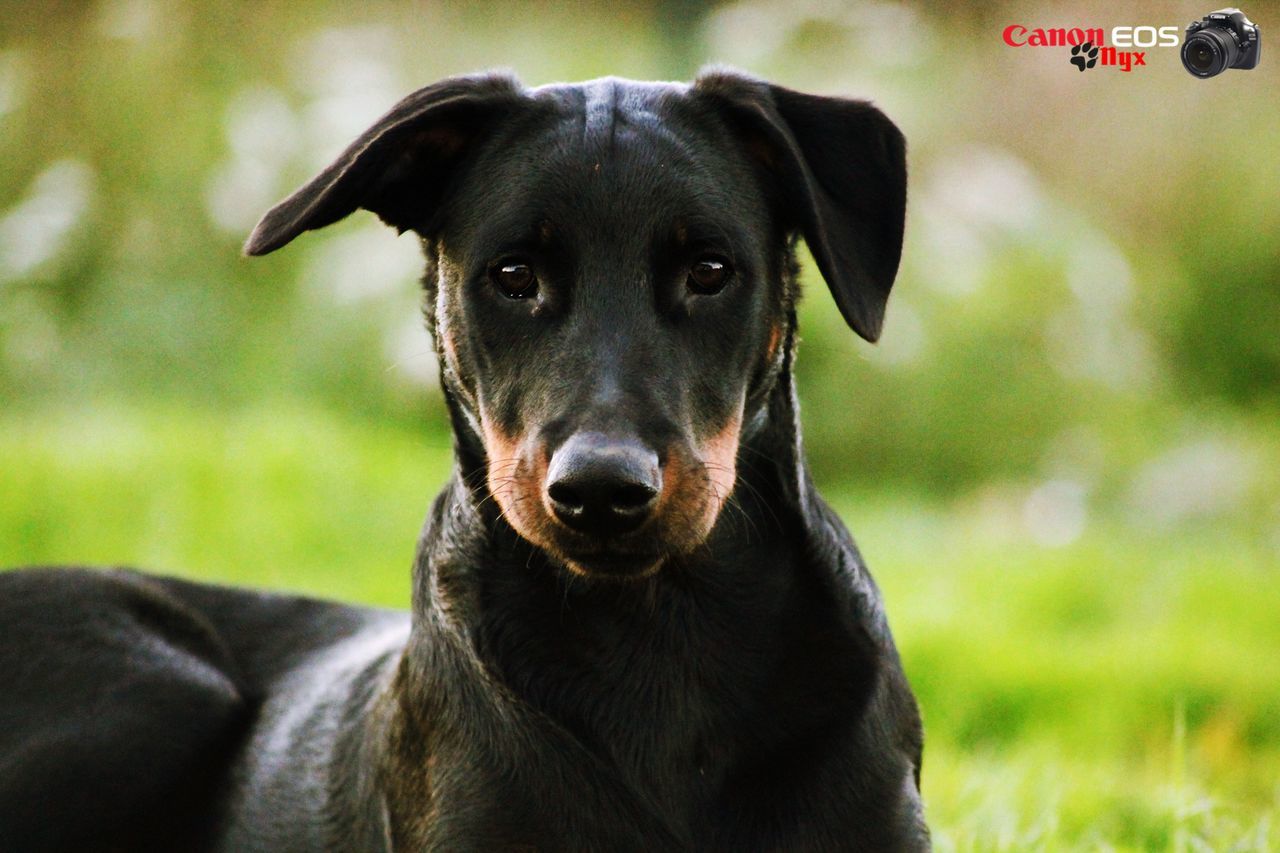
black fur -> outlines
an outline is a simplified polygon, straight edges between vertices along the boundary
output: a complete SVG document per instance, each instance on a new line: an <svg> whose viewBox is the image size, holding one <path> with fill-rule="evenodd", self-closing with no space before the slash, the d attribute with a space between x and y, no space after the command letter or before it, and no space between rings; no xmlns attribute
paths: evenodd
<svg viewBox="0 0 1280 853"><path fill-rule="evenodd" d="M805 95L728 72L710 72L690 86L613 80L529 90L504 77L453 78L407 97L319 176L265 216L245 248L260 255L363 207L424 240L427 307L456 438L457 470L430 510L414 567L411 615L113 572L30 570L0 576L0 850L927 850L929 843L919 796L921 725L883 614L879 594L844 526L814 491L803 457L792 377L796 299L794 239L804 236L847 322L868 340L877 338L901 250L906 182L903 137L868 103ZM547 464L584 434L653 456L660 495L639 531L616 535L569 530L549 507ZM497 289L494 269L519 262L538 283L533 297L510 299ZM720 292L694 288L691 269L708 257L725 261L732 274Z"/></svg>

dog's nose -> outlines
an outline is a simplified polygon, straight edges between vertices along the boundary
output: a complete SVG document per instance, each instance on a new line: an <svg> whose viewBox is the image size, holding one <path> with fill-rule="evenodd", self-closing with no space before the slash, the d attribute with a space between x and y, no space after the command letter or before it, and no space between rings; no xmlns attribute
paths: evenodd
<svg viewBox="0 0 1280 853"><path fill-rule="evenodd" d="M546 491L552 509L559 520L573 529L598 536L611 536L629 532L641 526L652 514L662 487L661 467L657 454L633 439L618 439L599 433L581 433L571 436L553 455L548 466Z"/></svg>

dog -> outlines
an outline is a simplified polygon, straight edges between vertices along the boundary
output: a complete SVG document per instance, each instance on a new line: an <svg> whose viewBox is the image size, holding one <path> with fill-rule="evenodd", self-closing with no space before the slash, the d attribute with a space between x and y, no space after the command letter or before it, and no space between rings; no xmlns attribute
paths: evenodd
<svg viewBox="0 0 1280 853"><path fill-rule="evenodd" d="M843 524L816 493L803 456L794 383L798 240L803 237L846 322L864 339L877 339L903 244L906 191L905 141L893 123L868 102L802 93L719 68L688 84L602 80L529 89L500 74L450 78L405 97L316 177L265 215L245 247L260 256L363 208L423 241L425 305L455 439L456 472L432 505L416 552L410 614L147 576L130 571L34 568L0 576L0 850L227 850L916 851L930 847L919 789L923 729L873 581Z"/></svg>

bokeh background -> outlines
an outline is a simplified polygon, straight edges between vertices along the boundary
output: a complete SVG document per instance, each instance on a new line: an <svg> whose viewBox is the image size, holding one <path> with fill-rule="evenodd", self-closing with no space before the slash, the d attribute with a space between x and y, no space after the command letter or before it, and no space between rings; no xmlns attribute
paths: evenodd
<svg viewBox="0 0 1280 853"><path fill-rule="evenodd" d="M1146 68L1077 72L1064 49L1009 49L1000 40L1004 26L1185 25L1213 4L995 3L909 5L808 0L744 0L711 6L679 2L412 4L314 2L186 3L164 0L48 3L0 1L0 564L55 562L125 563L196 577L405 606L412 549L423 513L450 468L449 444L433 359L418 307L419 247L363 213L262 260L242 259L238 248L260 213L327 162L402 94L444 76L502 66L531 84L607 75L686 80L707 62L728 63L799 89L872 97L907 133L912 177L906 254L880 346L863 345L842 325L817 275L807 271L799 372L808 449L820 485L845 517L877 575L927 726L924 789L939 850L1266 850L1280 847L1280 183L1280 8L1251 4L1264 44L1260 68L1199 82L1183 71L1175 48L1149 49Z"/></svg>

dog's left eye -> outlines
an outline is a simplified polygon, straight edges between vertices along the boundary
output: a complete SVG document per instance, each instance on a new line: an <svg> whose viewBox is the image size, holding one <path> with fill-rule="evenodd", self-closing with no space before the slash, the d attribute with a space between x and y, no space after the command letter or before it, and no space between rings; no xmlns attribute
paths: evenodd
<svg viewBox="0 0 1280 853"><path fill-rule="evenodd" d="M489 272L490 280L508 297L514 299L526 299L536 295L538 288L538 280L531 267L527 264L517 261L503 261L492 267Z"/></svg>
<svg viewBox="0 0 1280 853"><path fill-rule="evenodd" d="M717 257L704 257L695 262L690 268L687 284L688 289L695 294L706 295L713 295L720 292L726 285L732 276L733 270L727 260Z"/></svg>

